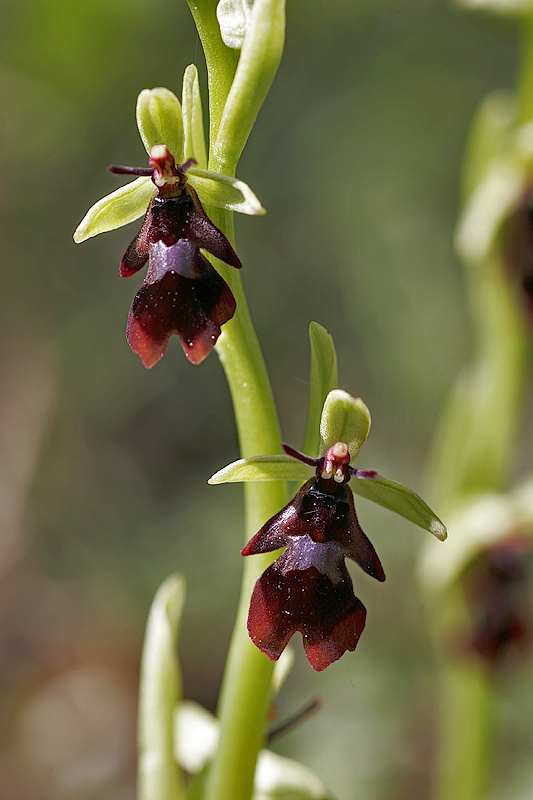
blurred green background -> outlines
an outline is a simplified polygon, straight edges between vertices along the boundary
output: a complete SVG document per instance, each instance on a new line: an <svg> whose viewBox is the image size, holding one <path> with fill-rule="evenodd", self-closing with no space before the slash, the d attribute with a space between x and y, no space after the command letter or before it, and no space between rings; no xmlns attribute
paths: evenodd
<svg viewBox="0 0 533 800"><path fill-rule="evenodd" d="M143 278L119 279L118 265L136 225L75 246L71 234L90 204L120 184L105 168L110 163L144 165L146 158L133 118L138 91L163 84L180 94L183 69L193 61L205 75L202 55L185 0L88 0L4 0L0 5L0 162L2 257L0 428L0 684L0 800L130 800L134 795L134 725L138 663L145 618L156 587L174 569L184 572L189 586L180 650L186 695L214 709L238 593L242 531L241 489L237 486L207 487L206 478L238 455L230 403L222 372L214 353L199 369L187 363L176 338L155 370L146 371L124 341L128 307ZM287 52L238 169L269 211L265 218L237 218L237 249L244 264L243 279L274 386L285 440L300 446L307 403L309 320L319 321L334 335L343 388L366 399L374 424L361 463L423 491L425 458L440 407L471 346L461 272L452 245L462 153L472 113L489 90L512 86L517 50L517 30L500 22L463 13L441 0L288 0ZM317 694L323 698L324 710L276 744L277 751L311 764L340 799L423 800L427 797L434 721L434 654L425 626L426 602L419 596L412 568L426 534L361 500L359 517L379 552L389 579L382 587L355 570L354 587L368 609L367 629L357 650L318 676L310 669L297 642L296 666L278 701L281 721ZM505 687L499 713L502 735L496 758L497 783L507 799L531 784L533 691L525 667Z"/></svg>

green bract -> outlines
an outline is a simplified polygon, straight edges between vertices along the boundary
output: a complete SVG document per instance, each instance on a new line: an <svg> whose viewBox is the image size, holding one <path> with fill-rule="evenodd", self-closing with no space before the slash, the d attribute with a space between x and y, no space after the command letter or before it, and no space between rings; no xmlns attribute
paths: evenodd
<svg viewBox="0 0 533 800"><path fill-rule="evenodd" d="M248 21L236 72L225 103L213 148L213 157L217 164L226 164L231 171L237 163L278 68L283 50L285 33L285 0L255 0ZM231 4L236 7L236 0Z"/></svg>
<svg viewBox="0 0 533 800"><path fill-rule="evenodd" d="M161 87L143 90L139 95L136 108L137 123L143 143L148 153L154 145L166 145L179 165L189 158L194 158L199 166L190 168L187 172L188 181L205 204L251 215L265 214L265 210L256 196L247 184L234 177L204 170L207 161L203 125L201 101L196 66L190 65L185 72L183 94L183 112L179 100L170 90ZM103 198L91 207L74 233L74 241L79 243L98 234L112 230L127 224L143 216L155 189L150 177L140 177Z"/></svg>
<svg viewBox="0 0 533 800"><path fill-rule="evenodd" d="M337 387L337 357L332 337L325 328L315 322L311 322L309 329L311 352L310 385L306 426L303 448L304 452L312 456L318 456L320 445L320 419L325 400L329 392Z"/></svg>

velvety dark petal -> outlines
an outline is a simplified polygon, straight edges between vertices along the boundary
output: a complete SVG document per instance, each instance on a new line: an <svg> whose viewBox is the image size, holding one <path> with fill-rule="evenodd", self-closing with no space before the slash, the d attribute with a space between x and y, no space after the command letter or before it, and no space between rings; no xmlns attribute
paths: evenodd
<svg viewBox="0 0 533 800"><path fill-rule="evenodd" d="M342 580L335 583L314 567L282 572L278 561L266 570L257 582L252 596L248 620L248 630L253 643L272 660L277 660L295 631L302 632L307 658L315 670L320 671L339 658L348 650L354 650L365 625L366 611L361 602L354 596L351 580L344 567Z"/></svg>
<svg viewBox="0 0 533 800"><path fill-rule="evenodd" d="M379 581L384 581L386 576L379 558L372 544L361 528L356 514L352 492L350 488L346 485L347 499L349 507L348 524L348 543L345 551L345 555L353 560L366 572Z"/></svg>
<svg viewBox="0 0 533 800"><path fill-rule="evenodd" d="M120 265L120 276L125 277L129 277L146 265L149 255L150 233L152 225L152 216L151 212L153 199L149 205L140 229L128 247Z"/></svg>
<svg viewBox="0 0 533 800"><path fill-rule="evenodd" d="M236 268L240 269L242 265L239 259L225 235L216 227L206 214L203 208L196 192L191 186L187 186L186 190L190 195L194 204L194 213L190 213L188 219L190 235L200 247L206 250L215 257Z"/></svg>
<svg viewBox="0 0 533 800"><path fill-rule="evenodd" d="M150 247L150 267L144 283L134 300L129 313L127 328L127 338L132 350L138 354L146 367L150 368L156 364L165 353L170 335L179 335L186 356L193 364L199 364L207 357L221 332L221 326L231 318L235 311L236 303L228 286L204 257L187 240L180 240L168 249L161 241Z"/></svg>
<svg viewBox="0 0 533 800"><path fill-rule="evenodd" d="M301 525L297 507L299 507L301 498L315 481L315 478L310 478L299 491L293 500L279 512L269 519L256 535L252 538L240 553L244 556L274 551L287 544L289 535L298 535Z"/></svg>

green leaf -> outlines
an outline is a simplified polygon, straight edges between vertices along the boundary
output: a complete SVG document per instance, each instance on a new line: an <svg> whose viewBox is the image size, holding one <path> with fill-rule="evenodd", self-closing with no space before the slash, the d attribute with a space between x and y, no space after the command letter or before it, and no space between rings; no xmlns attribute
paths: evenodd
<svg viewBox="0 0 533 800"><path fill-rule="evenodd" d="M202 107L197 68L193 64L187 67L184 74L182 98L182 108L184 135L184 152L183 161L194 158L199 168L204 170L207 166L207 160Z"/></svg>
<svg viewBox="0 0 533 800"><path fill-rule="evenodd" d="M447 536L446 528L441 521L424 501L412 490L400 483L379 476L375 479L355 478L349 483L354 493L372 501L396 513L431 533L439 539L443 541Z"/></svg>
<svg viewBox="0 0 533 800"><path fill-rule="evenodd" d="M140 177L113 192L100 200L91 207L79 225L74 234L74 242L80 243L98 234L119 228L139 218L145 213L151 197L154 192L154 186L150 178Z"/></svg>
<svg viewBox="0 0 533 800"><path fill-rule="evenodd" d="M311 352L310 382L308 408L303 448L304 453L313 457L318 456L320 444L320 422L322 410L328 393L337 387L337 358L332 336L324 327L315 322L311 322L309 328Z"/></svg>
<svg viewBox="0 0 533 800"><path fill-rule="evenodd" d="M262 215L266 213L259 200L247 184L233 177L201 169L192 166L187 172L188 180L198 193L202 203L250 215Z"/></svg>
<svg viewBox="0 0 533 800"><path fill-rule="evenodd" d="M219 484L229 482L267 481L284 480L305 481L315 473L315 468L305 464L288 455L280 454L268 456L256 456L238 460L230 464L216 473L208 480L208 484Z"/></svg>
<svg viewBox="0 0 533 800"><path fill-rule="evenodd" d="M179 800L183 794L180 772L174 759L173 729L175 708L181 697L181 674L177 653L178 633L184 604L185 586L183 578L178 575L170 575L158 589L149 614L142 653L139 698L138 723L138 800Z"/></svg>
<svg viewBox="0 0 533 800"><path fill-rule="evenodd" d="M371 422L370 413L366 405L361 398L354 398L345 391L337 389L329 393L324 404L320 424L321 447L320 452L321 457L327 450L337 442L344 442L349 448L351 461L355 460L369 433Z"/></svg>
<svg viewBox="0 0 533 800"><path fill-rule="evenodd" d="M151 90L145 89L138 95L136 110L137 122L141 138L149 155L154 145L166 145L178 164L183 162L184 141L183 124L181 106L177 97L169 90L163 87L158 87Z"/></svg>

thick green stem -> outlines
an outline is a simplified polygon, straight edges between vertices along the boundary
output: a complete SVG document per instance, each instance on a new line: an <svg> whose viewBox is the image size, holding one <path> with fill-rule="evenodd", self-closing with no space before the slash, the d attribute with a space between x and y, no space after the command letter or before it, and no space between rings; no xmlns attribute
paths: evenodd
<svg viewBox="0 0 533 800"><path fill-rule="evenodd" d="M272 561L272 554L245 559L243 581L236 622L228 656L219 703L221 733L219 745L210 774L208 800L247 800L251 797L257 756L265 738L265 722L269 704L273 665L252 643L248 636L246 622L250 597L257 577ZM233 319L225 325L216 347L227 378L234 406L242 456L281 452L278 421L266 368L250 318L239 276L225 268L224 273L236 298L238 311ZM245 541L249 540L265 521L283 506L287 499L285 483L245 484ZM229 215L212 209L214 221L231 237L232 221Z"/></svg>

